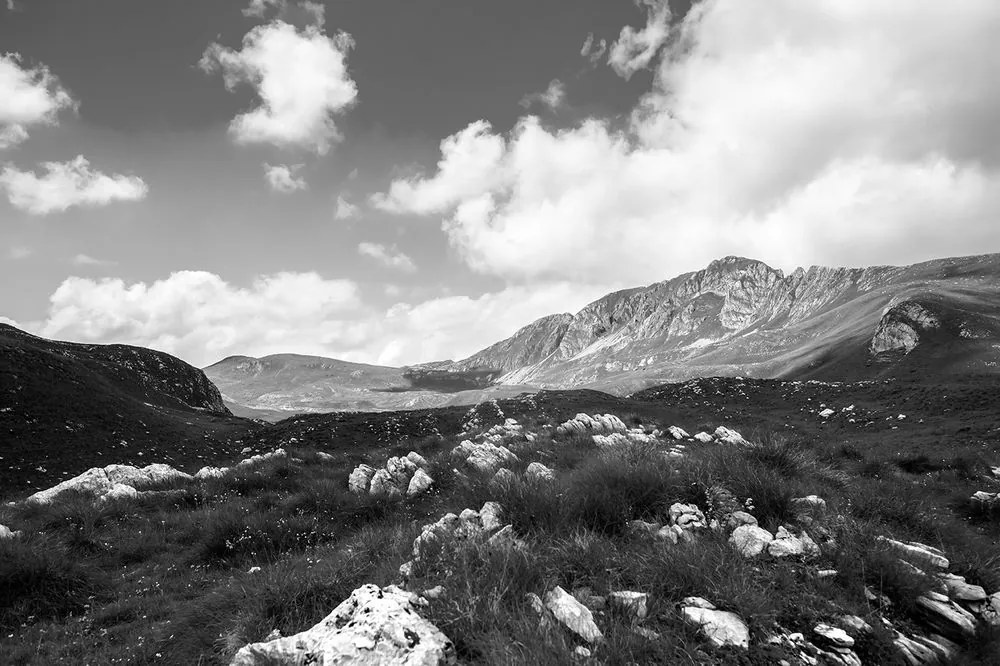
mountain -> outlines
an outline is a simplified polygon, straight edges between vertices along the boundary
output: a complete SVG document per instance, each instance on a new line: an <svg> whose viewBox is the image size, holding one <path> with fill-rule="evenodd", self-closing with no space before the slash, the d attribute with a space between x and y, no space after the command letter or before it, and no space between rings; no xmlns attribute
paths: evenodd
<svg viewBox="0 0 1000 666"><path fill-rule="evenodd" d="M575 313L547 316L451 367L463 371L475 369L503 372L498 383L554 387L589 386L621 393L658 383L712 375L848 379L907 372L996 372L1000 354L1000 254L931 261L904 267L837 268L815 267L786 274L759 261L731 256L712 262L707 268L648 286L611 293Z"/></svg>
<svg viewBox="0 0 1000 666"><path fill-rule="evenodd" d="M324 357L289 354L279 354L258 358L239 356L229 357L204 369L205 375L219 387L227 405L238 415L277 420L298 413L344 411L378 411L422 408L479 402L485 395L510 395L521 391L518 387L492 388L484 392L502 373L492 370L452 368L445 370L437 364L400 368L353 363Z"/></svg>
<svg viewBox="0 0 1000 666"><path fill-rule="evenodd" d="M48 480L85 465L113 462L143 463L151 458L169 463L183 456L207 455L206 439L246 431L250 423L234 417L224 405L220 392L201 371L168 354L133 346L77 344L43 339L7 325L0 325L0 485L30 487L36 478Z"/></svg>

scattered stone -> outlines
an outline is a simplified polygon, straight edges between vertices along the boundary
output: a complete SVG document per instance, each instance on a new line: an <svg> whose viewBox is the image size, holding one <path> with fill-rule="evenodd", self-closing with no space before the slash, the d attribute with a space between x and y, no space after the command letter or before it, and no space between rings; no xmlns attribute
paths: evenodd
<svg viewBox="0 0 1000 666"><path fill-rule="evenodd" d="M703 432L699 432L692 437L697 441L703 443L709 443L714 441L714 438L710 434Z"/></svg>
<svg viewBox="0 0 1000 666"><path fill-rule="evenodd" d="M748 627L739 616L731 612L717 610L709 601L699 598L686 598L681 610L682 616L688 621L699 626L702 632L710 642L719 647L727 645L733 645L744 649L748 648L750 635Z"/></svg>
<svg viewBox="0 0 1000 666"><path fill-rule="evenodd" d="M827 408L818 413L820 417L825 419L830 417L835 414L835 409Z"/></svg>
<svg viewBox="0 0 1000 666"><path fill-rule="evenodd" d="M901 542L882 536L878 536L877 541L888 545L902 554L907 559L945 570L949 568L950 564L942 551L927 545L917 542Z"/></svg>
<svg viewBox="0 0 1000 666"><path fill-rule="evenodd" d="M0 525L0 540L8 539L12 539L18 537L22 535L22 531L13 531L8 527L4 525Z"/></svg>
<svg viewBox="0 0 1000 666"><path fill-rule="evenodd" d="M374 467L366 464L360 464L353 470L349 476L349 490L354 493L359 494L368 494L372 479L376 471Z"/></svg>
<svg viewBox="0 0 1000 666"><path fill-rule="evenodd" d="M773 535L768 531L756 525L744 525L736 528L730 536L729 543L733 545L742 556L749 558L756 557L762 553L774 539Z"/></svg>
<svg viewBox="0 0 1000 666"><path fill-rule="evenodd" d="M744 511L739 510L733 512L726 517L726 527L731 531L745 525L757 526L758 522L756 518L750 514Z"/></svg>
<svg viewBox="0 0 1000 666"><path fill-rule="evenodd" d="M718 426L714 433L716 439L721 442L732 445L744 446L749 444L748 443L739 432L724 426Z"/></svg>
<svg viewBox="0 0 1000 666"><path fill-rule="evenodd" d="M528 478L539 481L551 481L555 480L555 475L554 471L543 464L539 462L532 462L527 468L525 473Z"/></svg>
<svg viewBox="0 0 1000 666"><path fill-rule="evenodd" d="M642 620L647 617L648 609L648 595L644 593L632 591L618 591L610 593L608 599L610 604L638 620Z"/></svg>
<svg viewBox="0 0 1000 666"><path fill-rule="evenodd" d="M228 468L223 468L211 466L204 466L195 473L194 478L198 480L216 479L224 477L229 470Z"/></svg>
<svg viewBox="0 0 1000 666"><path fill-rule="evenodd" d="M490 485L494 488L507 488L516 480L516 476L512 470L502 467L496 472L490 482Z"/></svg>
<svg viewBox="0 0 1000 666"><path fill-rule="evenodd" d="M676 440L680 440L689 439L690 435L686 431L681 428L677 426L671 425L667 430L671 437Z"/></svg>
<svg viewBox="0 0 1000 666"><path fill-rule="evenodd" d="M498 446L490 442L475 443L466 439L452 450L452 455L464 461L467 466L480 473L490 475L495 474L499 468L512 465L518 461L517 456L504 446Z"/></svg>
<svg viewBox="0 0 1000 666"><path fill-rule="evenodd" d="M499 503L491 501L487 501L483 505L479 512L479 519L483 529L490 533L503 527L501 519L503 510Z"/></svg>
<svg viewBox="0 0 1000 666"><path fill-rule="evenodd" d="M842 629L825 623L819 623L813 629L813 631L821 641L833 646L843 648L854 648L855 640Z"/></svg>
<svg viewBox="0 0 1000 666"><path fill-rule="evenodd" d="M435 600L439 599L443 596L445 592L445 588L440 585L424 590L421 594L421 596L429 600Z"/></svg>
<svg viewBox="0 0 1000 666"><path fill-rule="evenodd" d="M834 569L824 569L816 571L816 576L819 578L826 578L835 577L840 573Z"/></svg>
<svg viewBox="0 0 1000 666"><path fill-rule="evenodd" d="M574 655L580 658L591 658L592 654L591 650L583 646L576 646L573 651Z"/></svg>
<svg viewBox="0 0 1000 666"><path fill-rule="evenodd" d="M668 509L668 513L671 524L680 527L685 533L689 533L699 529L704 529L708 527L705 517L701 510L694 504L673 503Z"/></svg>
<svg viewBox="0 0 1000 666"><path fill-rule="evenodd" d="M799 538L795 536L784 527L779 527L774 536L774 540L767 545L768 553L773 557L779 558L799 556L805 555L806 547L803 541Z"/></svg>
<svg viewBox="0 0 1000 666"><path fill-rule="evenodd" d="M433 485L434 479L428 474L429 464L421 455L411 451L404 457L390 457L383 468L378 469L366 464L360 464L350 473L348 486L351 492L358 494L368 494L374 497L395 500L405 497L414 497L427 491Z"/></svg>
<svg viewBox="0 0 1000 666"><path fill-rule="evenodd" d="M603 449L609 449L618 448L629 445L632 440L624 434L618 433L614 433L609 435L593 435L592 440L596 447Z"/></svg>
<svg viewBox="0 0 1000 666"><path fill-rule="evenodd" d="M856 633L861 634L871 633L873 631L871 626L867 622L857 615L843 615L838 618L838 622L844 627Z"/></svg>
<svg viewBox="0 0 1000 666"><path fill-rule="evenodd" d="M589 609L560 587L556 586L545 595L545 605L558 621L585 640L592 644L600 643L604 637L600 630L594 622L593 615Z"/></svg>
<svg viewBox="0 0 1000 666"><path fill-rule="evenodd" d="M805 497L795 498L790 501L790 508L800 522L804 522L808 524L825 513L827 508L825 499L815 495L810 495Z"/></svg>
<svg viewBox="0 0 1000 666"><path fill-rule="evenodd" d="M287 453L284 448L279 448L271 452L263 454L255 455L243 460L236 464L236 469L246 469L271 460L282 460L287 458Z"/></svg>
<svg viewBox="0 0 1000 666"><path fill-rule="evenodd" d="M272 664L400 664L427 666L456 663L455 649L450 640L435 626L417 615L420 598L395 586L382 588L369 584L357 589L329 615L309 630L284 638L246 645L239 650L231 662L231 666L261 666Z"/></svg>

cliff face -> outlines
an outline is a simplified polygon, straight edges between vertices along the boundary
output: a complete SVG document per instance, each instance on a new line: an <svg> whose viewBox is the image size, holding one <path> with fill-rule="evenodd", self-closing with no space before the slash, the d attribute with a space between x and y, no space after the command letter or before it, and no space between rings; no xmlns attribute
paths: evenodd
<svg viewBox="0 0 1000 666"><path fill-rule="evenodd" d="M950 317L976 322L986 339L996 334L999 306L991 296L1000 285L1000 255L933 261L908 267L825 268L798 269L788 275L759 261L731 256L712 262L707 268L646 287L612 293L588 305L575 315L548 316L518 331L515 335L453 365L457 368L486 367L505 371L503 383L557 386L629 382L641 375L664 381L708 374L778 376L808 367L849 347L867 350L868 357L892 350L912 351L919 343L921 329L942 328L931 308L947 310Z"/></svg>

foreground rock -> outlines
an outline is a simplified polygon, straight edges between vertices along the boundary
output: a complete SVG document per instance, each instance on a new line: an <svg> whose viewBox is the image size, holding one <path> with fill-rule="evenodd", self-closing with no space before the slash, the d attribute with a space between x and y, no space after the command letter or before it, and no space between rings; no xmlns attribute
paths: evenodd
<svg viewBox="0 0 1000 666"><path fill-rule="evenodd" d="M369 584L358 588L319 623L310 629L295 635L265 642L250 644L240 649L231 662L231 666L287 665L292 666L328 666L344 664L368 665L389 664L412 666L427 666L457 663L453 644L438 628L418 615L417 610L422 600L416 595L392 586L382 588Z"/></svg>
<svg viewBox="0 0 1000 666"><path fill-rule="evenodd" d="M747 625L739 616L731 612L718 610L708 601L699 597L689 597L684 599L682 603L681 614L687 621L699 626L705 637L717 647L732 645L745 649L749 647L750 634Z"/></svg>
<svg viewBox="0 0 1000 666"><path fill-rule="evenodd" d="M594 644L602 642L604 637L594 621L592 612L575 598L561 587L557 586L546 594L544 602L546 607L559 622L590 643Z"/></svg>
<svg viewBox="0 0 1000 666"><path fill-rule="evenodd" d="M133 497L137 495L137 486L193 480L192 476L164 464L152 464L140 469L130 465L113 464L102 468L94 467L75 477L62 482L54 487L37 492L27 498L27 502L42 504L49 504L66 492L75 492L93 495L96 500L103 501L125 497Z"/></svg>

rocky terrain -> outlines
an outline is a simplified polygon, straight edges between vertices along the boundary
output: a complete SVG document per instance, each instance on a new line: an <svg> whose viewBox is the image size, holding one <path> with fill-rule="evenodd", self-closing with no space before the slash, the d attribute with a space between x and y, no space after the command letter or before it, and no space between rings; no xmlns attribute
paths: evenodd
<svg viewBox="0 0 1000 666"><path fill-rule="evenodd" d="M498 382L562 388L586 386L622 393L653 384L702 376L742 376L794 378L857 379L931 369L936 373L996 372L1000 362L1000 309L995 295L1000 291L1000 254L938 260L904 267L837 268L813 267L787 275L761 262L738 257L726 257L701 270L645 287L610 294L573 315L554 315L536 321L503 341L451 366L456 369L487 368L505 372Z"/></svg>
<svg viewBox="0 0 1000 666"><path fill-rule="evenodd" d="M8 490L0 521L0 663L299 664L303 663L540 664L696 663L705 664L990 664L1000 646L1000 416L1000 381L991 375L849 382L712 377L658 386L622 398L593 390L543 391L475 406L372 413L305 414L266 426L244 421L243 429L205 438L205 448L178 451L169 465L152 452L130 465L112 448L31 489Z"/></svg>

